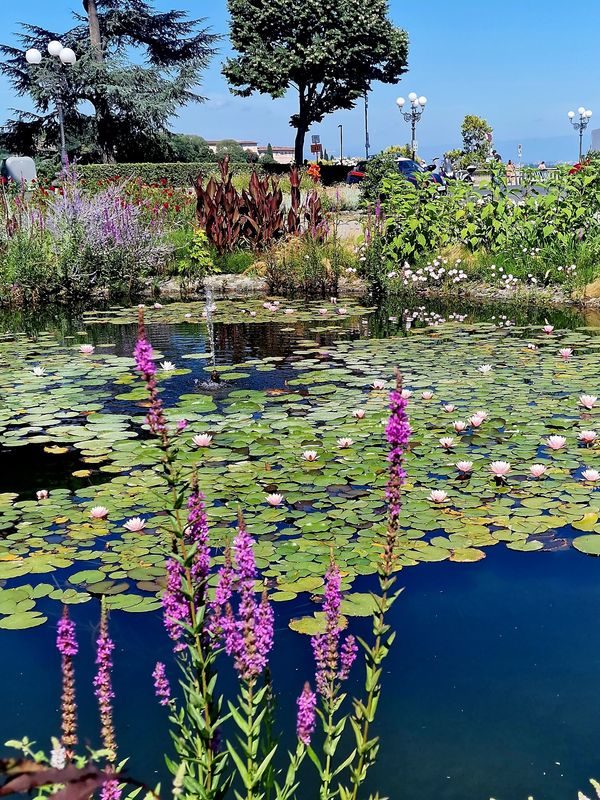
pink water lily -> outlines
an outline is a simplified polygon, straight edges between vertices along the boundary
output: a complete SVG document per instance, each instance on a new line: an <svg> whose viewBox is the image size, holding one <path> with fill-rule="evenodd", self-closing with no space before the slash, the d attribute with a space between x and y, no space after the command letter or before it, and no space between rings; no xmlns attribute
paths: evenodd
<svg viewBox="0 0 600 800"><path fill-rule="evenodd" d="M488 417L489 415L487 411L483 410L476 410L473 416L479 417L482 421L485 421Z"/></svg>
<svg viewBox="0 0 600 800"><path fill-rule="evenodd" d="M561 348L559 351L559 355L560 355L562 359L566 360L570 359L573 354L573 350L570 348Z"/></svg>
<svg viewBox="0 0 600 800"><path fill-rule="evenodd" d="M342 437L337 440L337 446L341 449L345 449L350 447L353 443L353 439L348 437Z"/></svg>
<svg viewBox="0 0 600 800"><path fill-rule="evenodd" d="M295 313L295 309L291 308L286 308L284 311L285 314L288 315Z"/></svg>
<svg viewBox="0 0 600 800"><path fill-rule="evenodd" d="M362 419L364 418L366 413L364 409L360 408L359 409L355 409L352 413L353 417L356 419Z"/></svg>
<svg viewBox="0 0 600 800"><path fill-rule="evenodd" d="M413 394L414 393L410 390L405 388L401 390L401 395L403 399L409 399Z"/></svg>
<svg viewBox="0 0 600 800"><path fill-rule="evenodd" d="M42 501L48 499L49 495L49 494L48 490L42 489L43 490L38 490L36 493L36 497L38 501Z"/></svg>
<svg viewBox="0 0 600 800"><path fill-rule="evenodd" d="M213 440L213 436L207 433L202 433L194 436L192 439L193 442L196 446L201 448L210 446Z"/></svg>
<svg viewBox="0 0 600 800"><path fill-rule="evenodd" d="M463 420L454 420L453 425L455 432L460 433L464 431L466 429L467 425Z"/></svg>
<svg viewBox="0 0 600 800"><path fill-rule="evenodd" d="M282 505L284 499L282 494L278 493L272 493L266 495L265 499L268 504L274 507Z"/></svg>
<svg viewBox="0 0 600 800"><path fill-rule="evenodd" d="M345 315L348 313L348 309L345 307L338 307L337 312L341 315Z"/></svg>
<svg viewBox="0 0 600 800"><path fill-rule="evenodd" d="M453 437L443 437L439 439L440 446L448 451L454 447L455 442Z"/></svg>
<svg viewBox="0 0 600 800"><path fill-rule="evenodd" d="M511 470L511 463L504 461L493 461L490 465L490 470L494 476L498 479L504 480Z"/></svg>
<svg viewBox="0 0 600 800"><path fill-rule="evenodd" d="M427 400L428 400L432 399L433 395L433 391L429 390L426 390L422 392L422 399Z"/></svg>
<svg viewBox="0 0 600 800"><path fill-rule="evenodd" d="M565 446L566 442L566 438L562 436L556 435L552 435L546 440L546 444L550 449L555 450L560 450Z"/></svg>
<svg viewBox="0 0 600 800"><path fill-rule="evenodd" d="M384 380L376 379L378 380L374 380L372 384L372 388L376 390L381 390L385 388L386 383Z"/></svg>
<svg viewBox="0 0 600 800"><path fill-rule="evenodd" d="M188 312L184 316L184 318L188 319L192 318L192 314Z"/></svg>
<svg viewBox="0 0 600 800"><path fill-rule="evenodd" d="M480 426L484 422L484 418L480 417L480 416L476 414L471 417L470 417L468 421L471 426L476 428Z"/></svg>
<svg viewBox="0 0 600 800"><path fill-rule="evenodd" d="M109 510L105 507L101 505L91 507L89 514L91 518L97 520L104 519L109 515Z"/></svg>
<svg viewBox="0 0 600 800"><path fill-rule="evenodd" d="M94 345L88 344L82 344L79 348L80 352L83 354L89 355L94 353L95 349Z"/></svg>
<svg viewBox="0 0 600 800"><path fill-rule="evenodd" d="M443 490L432 490L429 495L429 500L434 503L439 504L443 503L448 497L447 492Z"/></svg>
<svg viewBox="0 0 600 800"><path fill-rule="evenodd" d="M327 308L322 308L320 309L319 310L319 314L324 315L328 314L329 312Z"/></svg>
<svg viewBox="0 0 600 800"><path fill-rule="evenodd" d="M257 312L255 311L250 311L249 314L251 317L255 317L257 316Z"/></svg>
<svg viewBox="0 0 600 800"><path fill-rule="evenodd" d="M545 321L546 324L545 324L543 328L544 333L548 335L552 334L554 330L554 326L549 324L546 319Z"/></svg>
<svg viewBox="0 0 600 800"><path fill-rule="evenodd" d="M317 460L318 456L317 451L313 450L305 450L302 454L302 458L307 461L312 462L316 460Z"/></svg>
<svg viewBox="0 0 600 800"><path fill-rule="evenodd" d="M596 482L600 480L600 472L595 469L587 469L582 473L582 477L588 482Z"/></svg>
<svg viewBox="0 0 600 800"><path fill-rule="evenodd" d="M539 478L547 471L547 467L542 464L533 464L530 468L530 474L535 478Z"/></svg>
<svg viewBox="0 0 600 800"><path fill-rule="evenodd" d="M139 517L135 517L130 519L124 523L123 527L130 532L138 532L144 529L146 524L145 520Z"/></svg>
<svg viewBox="0 0 600 800"><path fill-rule="evenodd" d="M456 463L456 467L458 471L464 474L468 474L468 473L472 472L473 466L473 462L469 461L460 461Z"/></svg>
<svg viewBox="0 0 600 800"><path fill-rule="evenodd" d="M162 309L162 304L158 302L156 302L153 304L153 308L156 309Z"/></svg>
<svg viewBox="0 0 600 800"><path fill-rule="evenodd" d="M586 394L582 394L579 398L579 404L588 410L591 410L595 404L597 400L596 396Z"/></svg>
<svg viewBox="0 0 600 800"><path fill-rule="evenodd" d="M453 404L447 404L443 406L443 410L448 413L453 413L456 408L457 407Z"/></svg>
<svg viewBox="0 0 600 800"><path fill-rule="evenodd" d="M580 441L586 445L592 444L597 438L597 432L594 430L584 430L579 433L578 437L579 441Z"/></svg>

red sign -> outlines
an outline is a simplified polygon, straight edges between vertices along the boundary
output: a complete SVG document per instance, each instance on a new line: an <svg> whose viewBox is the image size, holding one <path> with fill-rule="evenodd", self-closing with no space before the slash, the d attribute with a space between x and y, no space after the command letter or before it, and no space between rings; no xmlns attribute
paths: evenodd
<svg viewBox="0 0 600 800"><path fill-rule="evenodd" d="M311 152L314 153L321 153L322 151L322 145L320 144L311 144Z"/></svg>

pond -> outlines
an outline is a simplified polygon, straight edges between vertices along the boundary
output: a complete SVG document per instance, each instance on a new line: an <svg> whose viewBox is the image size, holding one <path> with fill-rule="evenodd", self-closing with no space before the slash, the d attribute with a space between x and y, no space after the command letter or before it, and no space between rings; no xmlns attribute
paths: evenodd
<svg viewBox="0 0 600 800"><path fill-rule="evenodd" d="M580 398L597 394L598 322L579 311L413 303L376 310L354 301L343 305L288 303L265 309L262 300L218 301L205 320L203 304L177 304L145 310L148 336L161 357L160 386L172 420L189 419L178 457L184 467L199 463L199 481L208 498L212 540L220 547L229 537L239 502L257 542L256 557L276 602L277 632L273 665L282 714L289 718L299 688L312 671L309 639L295 631L312 629L330 548L334 549L349 594L344 607L352 632L366 632L365 605L378 555L372 544L384 520L385 452L382 427L395 366L403 372L414 433L408 463L400 583L407 588L393 609L398 638L389 662L378 724L383 740L375 784L392 798L568 797L600 771L594 747L600 629L596 621L599 562L586 554L600 554L600 506L593 471L600 470L600 449L590 433L598 423L598 406ZM105 309L94 313L60 312L4 317L0 342L0 465L0 639L5 651L0 697L4 702L0 730L5 739L29 735L44 743L56 731L59 673L52 640L62 601L73 603L72 616L91 645L98 615L97 596L107 595L116 642L117 724L122 755L131 754L131 773L148 780L165 775L160 752L168 747L162 712L153 699L150 673L156 658L169 654L156 596L163 584L161 522L166 500L156 464L157 450L143 429L145 393L131 369L137 309ZM94 740L93 699L80 690L82 729ZM83 648L80 687L92 676L91 648ZM488 468L492 461L510 462L508 477L495 479ZM138 515L145 522L142 531L126 531L123 522ZM264 501L269 491L283 494L283 506L271 508ZM106 506L108 519L91 520L90 507ZM205 432L213 439L199 448L191 437ZM429 499L432 490L447 492L440 504ZM530 473L534 463L546 468L538 478ZM317 452L314 462L302 457L307 449Z"/></svg>

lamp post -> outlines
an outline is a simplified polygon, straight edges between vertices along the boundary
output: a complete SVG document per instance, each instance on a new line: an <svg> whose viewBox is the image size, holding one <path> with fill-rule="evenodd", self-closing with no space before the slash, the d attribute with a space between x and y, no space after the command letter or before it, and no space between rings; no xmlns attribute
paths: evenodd
<svg viewBox="0 0 600 800"><path fill-rule="evenodd" d="M408 94L408 100L410 103L410 109L404 112L404 107L406 102L403 97L398 97L396 103L405 120L411 124L411 149L413 161L415 159L417 147L416 136L416 125L424 112L427 101L426 96L418 96L414 91Z"/></svg>
<svg viewBox="0 0 600 800"><path fill-rule="evenodd" d="M338 126L340 134L340 165L343 165L343 126L344 125L340 124Z"/></svg>
<svg viewBox="0 0 600 800"><path fill-rule="evenodd" d="M369 92L365 91L364 98L364 113L365 135L365 155L367 162L369 159L370 143L368 123L368 93Z"/></svg>
<svg viewBox="0 0 600 800"><path fill-rule="evenodd" d="M76 54L71 48L65 47L59 41L53 40L48 43L47 49L50 56L58 60L58 70L53 67L42 74L40 81L54 96L60 132L61 146L61 163L66 166L68 160L65 132L63 98L63 94L68 87L63 67L71 66L77 62ZM43 58L42 53L36 47L26 50L25 56L27 63L33 66L41 65Z"/></svg>
<svg viewBox="0 0 600 800"><path fill-rule="evenodd" d="M575 130L578 131L579 137L579 163L582 159L582 152L583 134L592 116L592 111L582 106L578 108L577 113L580 119L576 119L576 114L573 110L568 112L568 117Z"/></svg>

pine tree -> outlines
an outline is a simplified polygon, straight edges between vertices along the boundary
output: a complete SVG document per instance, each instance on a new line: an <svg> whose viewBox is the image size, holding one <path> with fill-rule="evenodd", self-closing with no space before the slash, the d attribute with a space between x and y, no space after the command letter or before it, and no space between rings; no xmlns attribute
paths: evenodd
<svg viewBox="0 0 600 800"><path fill-rule="evenodd" d="M55 140L54 97L56 90L60 91L65 111L71 151L76 141L87 142L91 151L104 161L113 161L135 141L144 149L144 144L165 132L168 121L182 105L203 100L194 90L213 53L217 37L202 26L203 20L190 19L185 12L176 10L160 13L146 0L83 0L84 14L74 13L75 26L62 34L24 23L18 36L22 48L0 45L0 69L10 80L17 94L31 96L37 113L20 113L16 120L9 120L4 129L4 143L16 146L20 141L33 150L42 148L45 141ZM40 66L29 66L24 59L24 50L34 47L44 51L50 39L56 39L75 50L79 61L72 67L64 68L54 59L45 58ZM82 100L91 103L93 114L87 117L78 109ZM56 84L53 90L48 89L48 82Z"/></svg>

